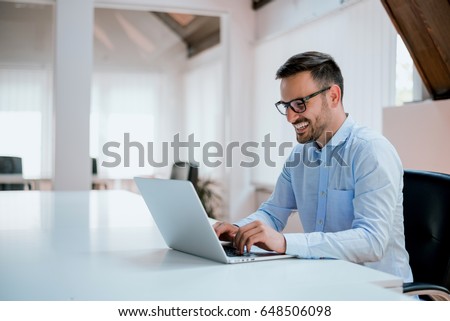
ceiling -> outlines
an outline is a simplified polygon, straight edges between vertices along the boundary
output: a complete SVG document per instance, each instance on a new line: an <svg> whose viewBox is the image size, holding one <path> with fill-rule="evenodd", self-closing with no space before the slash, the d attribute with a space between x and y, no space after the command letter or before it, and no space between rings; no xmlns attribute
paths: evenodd
<svg viewBox="0 0 450 321"><path fill-rule="evenodd" d="M188 52L188 57L191 57L203 51L220 43L220 17L185 14L177 13L155 12L150 12L157 17L182 39L186 44Z"/></svg>
<svg viewBox="0 0 450 321"><path fill-rule="evenodd" d="M395 27L402 38L428 91L435 100L450 98L450 32L450 2L443 0L430 0L426 1L406 0L381 0Z"/></svg>
<svg viewBox="0 0 450 321"><path fill-rule="evenodd" d="M203 51L220 43L220 18L213 16L205 16L188 14L160 12L152 12L152 14L156 16L183 40L187 47L189 58ZM251 0L252 9L257 10L274 0Z"/></svg>
<svg viewBox="0 0 450 321"><path fill-rule="evenodd" d="M221 25L220 17L168 12L152 12L95 8L95 17L94 35L95 43L95 59L98 64L109 65L124 65L135 64L139 69L142 64L148 65L158 60L158 57L165 57L170 50L174 51L178 43L185 46L188 57L192 57L199 53L220 43ZM51 6L47 5L0 2L0 38L3 44L2 53L4 59L14 61L19 59L18 54L26 56L21 60L34 61L42 55L40 62L51 61L52 36L51 32L53 23ZM273 0L247 0L255 11Z"/></svg>

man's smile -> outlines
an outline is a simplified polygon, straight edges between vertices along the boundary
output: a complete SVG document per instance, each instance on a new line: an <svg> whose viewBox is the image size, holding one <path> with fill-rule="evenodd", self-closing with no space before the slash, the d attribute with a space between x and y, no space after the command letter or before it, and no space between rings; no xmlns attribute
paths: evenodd
<svg viewBox="0 0 450 321"><path fill-rule="evenodd" d="M305 121L301 122L294 124L294 126L296 130L297 133L303 133L309 125L309 122Z"/></svg>

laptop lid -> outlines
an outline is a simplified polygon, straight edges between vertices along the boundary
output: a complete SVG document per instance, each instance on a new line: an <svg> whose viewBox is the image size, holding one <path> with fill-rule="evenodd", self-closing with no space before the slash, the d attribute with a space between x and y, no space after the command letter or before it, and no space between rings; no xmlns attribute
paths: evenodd
<svg viewBox="0 0 450 321"><path fill-rule="evenodd" d="M216 235L209 219L191 182L187 180L176 180L135 177L134 179L148 208L166 243L170 248L225 263L236 263L287 257L291 256L278 254L273 256L266 253L262 255L230 257L226 255L221 243Z"/></svg>

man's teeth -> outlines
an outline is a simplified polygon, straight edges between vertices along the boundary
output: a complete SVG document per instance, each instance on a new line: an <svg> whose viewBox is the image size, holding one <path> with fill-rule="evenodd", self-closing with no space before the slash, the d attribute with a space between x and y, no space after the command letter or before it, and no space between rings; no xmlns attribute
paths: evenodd
<svg viewBox="0 0 450 321"><path fill-rule="evenodd" d="M308 124L308 122L302 122L297 124L296 124L293 126L297 129L304 129Z"/></svg>

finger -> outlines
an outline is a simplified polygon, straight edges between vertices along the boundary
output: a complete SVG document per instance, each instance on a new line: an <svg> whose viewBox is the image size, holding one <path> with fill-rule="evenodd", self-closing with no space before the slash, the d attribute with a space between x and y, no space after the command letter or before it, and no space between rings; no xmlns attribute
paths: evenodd
<svg viewBox="0 0 450 321"><path fill-rule="evenodd" d="M245 247L247 248L247 252L250 252L250 250L252 246L255 242L254 243L255 236L261 233L261 228L258 226L256 226L243 232L239 231L235 238L236 247L240 254L244 254Z"/></svg>
<svg viewBox="0 0 450 321"><path fill-rule="evenodd" d="M216 233L220 240L225 241L233 241L235 235L238 228L237 226L224 222L220 222L215 224L214 225L214 229Z"/></svg>
<svg viewBox="0 0 450 321"><path fill-rule="evenodd" d="M259 221L254 221L250 223L248 223L248 224L241 227L240 228L241 231L243 232L247 232L247 231L257 227L258 226L263 225L261 224L264 224Z"/></svg>
<svg viewBox="0 0 450 321"><path fill-rule="evenodd" d="M221 233L222 235L221 227L223 223L224 222L216 222L213 226L213 228L217 237L220 237Z"/></svg>
<svg viewBox="0 0 450 321"><path fill-rule="evenodd" d="M259 223L257 220L246 225L240 227L236 233L235 238L236 243L238 243L241 238L243 234L254 228L259 225L257 224Z"/></svg>
<svg viewBox="0 0 450 321"><path fill-rule="evenodd" d="M239 228L234 238L234 245L238 251L242 254L243 254L244 250L243 246L246 244L242 240L243 236L250 231L263 225L263 223L259 221L255 221L250 223Z"/></svg>
<svg viewBox="0 0 450 321"><path fill-rule="evenodd" d="M223 224L224 226L224 222L217 222L213 224L213 228L216 232Z"/></svg>
<svg viewBox="0 0 450 321"><path fill-rule="evenodd" d="M248 238L245 244L248 253L249 252L250 252L253 245L258 245L258 243L264 242L264 234L261 232L259 232L253 235Z"/></svg>

